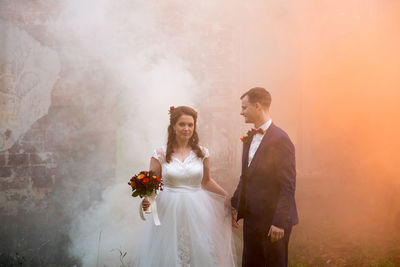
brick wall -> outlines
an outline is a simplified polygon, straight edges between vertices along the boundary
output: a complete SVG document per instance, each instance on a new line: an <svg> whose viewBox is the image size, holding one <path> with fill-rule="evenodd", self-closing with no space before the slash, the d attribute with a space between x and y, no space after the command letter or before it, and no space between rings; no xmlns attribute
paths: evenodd
<svg viewBox="0 0 400 267"><path fill-rule="evenodd" d="M3 200L0 205L3 212L7 214L17 214L18 210L22 212L32 212L35 208L34 201L43 199L53 188L56 174L57 162L56 164L57 154L53 149L49 149L51 134L47 132L48 124L45 118L40 120L8 150L0 153L0 194Z"/></svg>

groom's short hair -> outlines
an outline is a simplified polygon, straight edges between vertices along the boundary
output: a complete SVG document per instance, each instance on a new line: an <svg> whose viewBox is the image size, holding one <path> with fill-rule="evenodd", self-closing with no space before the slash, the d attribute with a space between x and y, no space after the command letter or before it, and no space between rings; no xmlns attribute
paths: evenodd
<svg viewBox="0 0 400 267"><path fill-rule="evenodd" d="M265 89L261 87L254 87L249 90L240 97L240 99L242 99L246 96L248 96L249 102L252 104L256 104L254 103L259 102L265 109L269 109L271 102L271 94Z"/></svg>

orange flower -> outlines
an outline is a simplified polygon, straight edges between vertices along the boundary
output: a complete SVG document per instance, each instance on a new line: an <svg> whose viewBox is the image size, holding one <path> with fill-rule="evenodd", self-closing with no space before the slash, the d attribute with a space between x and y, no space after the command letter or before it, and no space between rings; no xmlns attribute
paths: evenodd
<svg viewBox="0 0 400 267"><path fill-rule="evenodd" d="M128 183L132 188L133 191L136 187L134 181L132 181Z"/></svg>
<svg viewBox="0 0 400 267"><path fill-rule="evenodd" d="M153 179L157 179L157 176L152 176Z"/></svg>
<svg viewBox="0 0 400 267"><path fill-rule="evenodd" d="M138 179L142 179L146 177L145 176L144 174L140 174L138 177Z"/></svg>

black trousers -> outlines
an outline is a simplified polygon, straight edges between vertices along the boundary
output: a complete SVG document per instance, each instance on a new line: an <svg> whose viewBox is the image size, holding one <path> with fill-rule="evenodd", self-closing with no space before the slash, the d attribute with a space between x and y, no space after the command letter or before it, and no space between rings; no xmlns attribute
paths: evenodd
<svg viewBox="0 0 400 267"><path fill-rule="evenodd" d="M269 236L267 236L269 228L264 231L258 230L253 226L245 220L243 228L243 236L244 244L242 262L242 267L288 267L288 245L291 232L292 228L286 229L285 228L284 237L278 241L272 243Z"/></svg>

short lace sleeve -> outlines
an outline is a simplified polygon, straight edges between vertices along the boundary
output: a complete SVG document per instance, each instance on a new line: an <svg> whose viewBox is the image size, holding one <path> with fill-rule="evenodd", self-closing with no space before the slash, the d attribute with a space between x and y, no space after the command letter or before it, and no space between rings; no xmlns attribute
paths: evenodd
<svg viewBox="0 0 400 267"><path fill-rule="evenodd" d="M204 156L203 160L207 158L209 158L210 154L209 156L209 150L207 148L203 147L201 147L202 153L203 151Z"/></svg>
<svg viewBox="0 0 400 267"><path fill-rule="evenodd" d="M154 150L152 154L152 157L156 159L161 163L163 163L165 160L165 155L164 148L162 147L155 149Z"/></svg>

